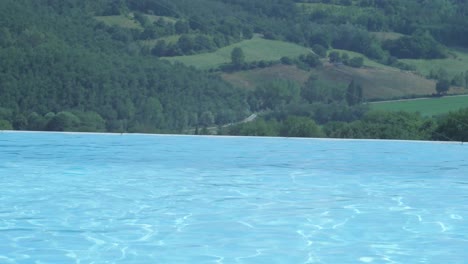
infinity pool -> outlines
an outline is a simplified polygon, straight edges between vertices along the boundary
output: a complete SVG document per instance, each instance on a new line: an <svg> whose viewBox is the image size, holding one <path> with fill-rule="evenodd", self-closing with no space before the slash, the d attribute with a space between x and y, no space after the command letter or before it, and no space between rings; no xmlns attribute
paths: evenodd
<svg viewBox="0 0 468 264"><path fill-rule="evenodd" d="M32 133L5 133L0 133L0 263L273 263L467 263L468 254L468 145L419 142L365 141L264 138L72 134Z"/></svg>

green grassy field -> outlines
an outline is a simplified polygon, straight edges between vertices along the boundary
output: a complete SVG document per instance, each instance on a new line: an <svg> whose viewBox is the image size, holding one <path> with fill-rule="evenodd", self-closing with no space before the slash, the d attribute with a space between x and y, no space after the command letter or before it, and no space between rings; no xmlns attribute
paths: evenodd
<svg viewBox="0 0 468 264"><path fill-rule="evenodd" d="M372 109L391 111L396 111L419 112L425 116L431 116L446 113L450 111L454 111L459 109L468 107L468 96L447 96L449 97L433 98L421 99L409 100L397 101L379 102L371 103L370 105Z"/></svg>
<svg viewBox="0 0 468 264"><path fill-rule="evenodd" d="M95 19L104 23L107 25L112 26L117 26L125 28L138 29L142 30L143 29L141 25L137 22L128 17L121 15L117 16L96 16L94 17Z"/></svg>
<svg viewBox="0 0 468 264"><path fill-rule="evenodd" d="M451 77L462 72L468 71L468 52L460 49L455 50L451 50L449 58L441 59L424 60L420 59L402 59L401 61L416 67L417 71L427 77L432 70L437 72L440 69L444 69L449 75Z"/></svg>
<svg viewBox="0 0 468 264"><path fill-rule="evenodd" d="M238 47L242 48L247 62L264 60L267 61L272 61L279 60L282 56L292 57L296 57L302 54L306 54L310 52L310 50L304 47L291 43L255 37L249 40L245 40L235 44L222 48L214 52L187 56L167 57L163 59L173 62L180 62L184 64L202 69L206 69L215 68L223 64L230 63L231 59L231 52L233 48Z"/></svg>
<svg viewBox="0 0 468 264"><path fill-rule="evenodd" d="M393 40L398 39L404 36L403 34L394 32L371 32L371 35L375 37L376 39L380 41Z"/></svg>

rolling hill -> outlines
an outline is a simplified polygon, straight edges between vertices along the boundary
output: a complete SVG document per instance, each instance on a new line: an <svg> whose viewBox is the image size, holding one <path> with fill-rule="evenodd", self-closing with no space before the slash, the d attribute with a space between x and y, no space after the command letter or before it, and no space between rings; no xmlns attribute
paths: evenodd
<svg viewBox="0 0 468 264"><path fill-rule="evenodd" d="M301 121L312 119L324 127L340 129L332 122L359 122L369 109L361 102L432 95L438 80L451 81L451 94L467 93L468 83L468 21L468 4L456 0L436 1L379 1L271 0L265 1L233 0L81 0L2 0L0 5L0 126L15 129L46 130L111 131L178 133L199 127L220 126L238 121L255 112L270 113L271 126L290 120ZM332 52L346 54L348 58L363 57L363 65L344 63L325 57ZM245 57L240 64L230 65L233 48L241 48ZM451 106L464 106L450 101Z"/></svg>
<svg viewBox="0 0 468 264"><path fill-rule="evenodd" d="M312 75L317 76L330 85L334 83L341 86L346 85L353 80L358 83L363 87L364 97L368 100L377 100L430 95L435 92L435 81L427 79L417 74L388 67L378 68L371 67L355 68L343 65L336 65L326 62L323 67L307 71L299 69L295 66L277 65L268 68L222 74L223 79L237 86L249 89L253 89L266 80L278 79L289 80L302 84Z"/></svg>

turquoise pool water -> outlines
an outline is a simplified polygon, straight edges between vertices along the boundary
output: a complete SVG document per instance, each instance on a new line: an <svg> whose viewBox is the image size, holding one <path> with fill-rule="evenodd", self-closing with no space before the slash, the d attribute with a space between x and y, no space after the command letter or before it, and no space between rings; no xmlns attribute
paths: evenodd
<svg viewBox="0 0 468 264"><path fill-rule="evenodd" d="M466 263L468 255L468 145L415 142L318 140L308 139L119 135L55 134L42 133L0 133L0 263L299 263Z"/></svg>

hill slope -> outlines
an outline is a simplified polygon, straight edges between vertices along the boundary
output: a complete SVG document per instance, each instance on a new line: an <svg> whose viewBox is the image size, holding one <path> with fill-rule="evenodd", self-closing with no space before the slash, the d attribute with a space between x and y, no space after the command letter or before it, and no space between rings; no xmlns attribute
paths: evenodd
<svg viewBox="0 0 468 264"><path fill-rule="evenodd" d="M237 47L242 48L247 62L258 61L277 61L282 57L298 57L299 55L311 53L311 51L304 47L291 43L273 40L269 40L258 37L255 37L249 40L246 40L224 47L213 52L187 56L180 56L165 58L164 56L163 58L172 62L180 62L186 65L193 66L202 69L207 69L216 68L223 64L227 64L231 62L231 51Z"/></svg>
<svg viewBox="0 0 468 264"><path fill-rule="evenodd" d="M169 131L181 131L187 127L226 123L241 119L248 115L249 109L245 101L245 94L214 76L180 65L173 66L157 59L135 53L132 49L132 44L115 38L115 27L108 27L97 21L83 11L83 7L75 7L63 6L64 1L3 0L0 4L0 32L2 36L0 43L0 119L10 123L16 129L51 130L114 131L164 132Z"/></svg>
<svg viewBox="0 0 468 264"><path fill-rule="evenodd" d="M357 122L366 116L367 108L362 102L368 100L425 95L433 93L437 79L451 82L458 92L467 92L460 87L468 87L468 62L463 51L452 52L451 46L468 47L468 4L457 0L434 1L401 0L389 1L324 1L268 0L262 1L240 0L80 0L5 0L0 2L0 128L48 130L168 132L198 131L196 127L219 126L240 120L253 112L269 113L265 124L275 126L281 124L299 129L297 134L278 133L282 135L306 135L300 129L312 126L310 118L325 128L344 129L340 135L347 135L349 128L332 122ZM229 66L231 51L239 46L245 55L245 60ZM227 72L206 71L220 67ZM423 78L429 73L432 80ZM420 74L408 72L416 69ZM327 54L334 54L329 60Z"/></svg>

